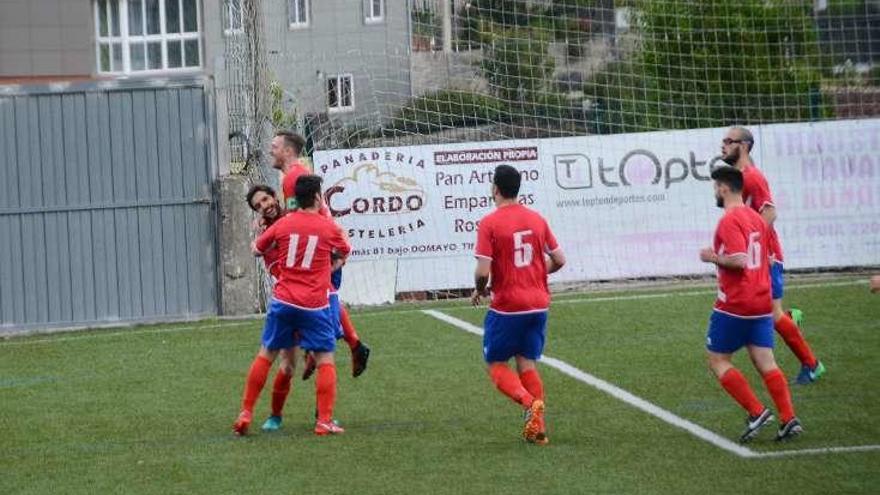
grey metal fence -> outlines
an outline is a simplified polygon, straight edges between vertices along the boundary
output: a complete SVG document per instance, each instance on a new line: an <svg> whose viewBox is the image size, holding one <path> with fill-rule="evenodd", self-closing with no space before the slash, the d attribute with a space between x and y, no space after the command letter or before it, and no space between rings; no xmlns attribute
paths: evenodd
<svg viewBox="0 0 880 495"><path fill-rule="evenodd" d="M86 83L61 87L0 87L0 334L31 327L64 326L105 322L150 320L216 314L218 295L215 215L212 186L216 168L213 164L213 108L204 79L181 81L126 83Z"/></svg>

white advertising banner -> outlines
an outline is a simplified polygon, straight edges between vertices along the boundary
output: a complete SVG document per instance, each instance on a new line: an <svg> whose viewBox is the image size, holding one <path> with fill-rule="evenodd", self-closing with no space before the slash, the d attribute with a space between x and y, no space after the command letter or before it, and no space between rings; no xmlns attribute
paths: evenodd
<svg viewBox="0 0 880 495"><path fill-rule="evenodd" d="M349 234L354 248L351 263L397 260L396 292L468 287L472 284L472 252L479 220L492 210L491 177L496 164L514 165L523 175L519 201L546 216L570 263L550 280L567 281L709 273L713 268L698 261L697 251L708 244L721 211L715 207L709 171L720 164L720 143L726 128L598 136L506 141L317 152L314 158L316 172L325 178L325 197L331 210ZM778 210L777 224L788 268L797 268L880 264L880 119L800 124L783 124L751 127L757 141L751 155L768 178Z"/></svg>

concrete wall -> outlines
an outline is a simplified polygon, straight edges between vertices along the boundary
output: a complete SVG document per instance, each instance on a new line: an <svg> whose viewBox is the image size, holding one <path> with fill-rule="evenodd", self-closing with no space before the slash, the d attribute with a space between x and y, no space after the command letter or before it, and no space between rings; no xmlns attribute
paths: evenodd
<svg viewBox="0 0 880 495"><path fill-rule="evenodd" d="M93 9L91 0L0 0L0 77L18 76L22 77L41 76L88 75L94 71L95 49L94 44Z"/></svg>
<svg viewBox="0 0 880 495"><path fill-rule="evenodd" d="M390 108L395 108L410 97L408 14L406 0L386 0L385 20L375 24L366 24L362 0L310 0L310 21L308 27L291 29L288 24L288 8L286 0L268 0L263 3L270 68L293 98L301 113L314 113L327 112L326 76L345 73L352 74L354 79L355 107L353 111L330 113L331 120L349 122L366 118L371 120L387 114Z"/></svg>
<svg viewBox="0 0 880 495"><path fill-rule="evenodd" d="M220 209L219 235L220 241L220 256L221 312L225 315L239 315L257 313L261 308L259 297L259 283L260 273L257 268L257 262L250 249L250 242L253 241L250 227L253 221L253 214L244 199L250 185L246 176L229 176L219 180L218 201Z"/></svg>

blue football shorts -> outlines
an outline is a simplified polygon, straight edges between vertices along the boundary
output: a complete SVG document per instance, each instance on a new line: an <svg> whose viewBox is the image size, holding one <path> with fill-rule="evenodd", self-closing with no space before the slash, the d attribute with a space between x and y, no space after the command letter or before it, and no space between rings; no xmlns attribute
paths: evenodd
<svg viewBox="0 0 880 495"><path fill-rule="evenodd" d="M306 350L320 352L331 352L335 350L336 334L333 325L330 306L319 309L308 309L285 303L273 298L267 313L263 334L262 343L268 350L275 350L292 347L297 345Z"/></svg>
<svg viewBox="0 0 880 495"><path fill-rule="evenodd" d="M331 283L335 290L339 290L341 286L342 282L342 269L341 267L331 273Z"/></svg>
<svg viewBox="0 0 880 495"><path fill-rule="evenodd" d="M341 319L340 315L341 307L341 302L338 293L332 292L329 296L330 312L331 324L335 331L334 335L337 340L344 336L341 325Z"/></svg>
<svg viewBox="0 0 880 495"><path fill-rule="evenodd" d="M489 309L484 320L484 331L483 344L484 358L487 363L498 362L504 362L517 355L534 360L539 359L542 354L545 342L547 321L547 311L519 314L502 314Z"/></svg>
<svg viewBox="0 0 880 495"><path fill-rule="evenodd" d="M770 265L771 289L773 301L774 300L782 299L784 292L783 263L773 261Z"/></svg>
<svg viewBox="0 0 880 495"><path fill-rule="evenodd" d="M734 316L717 311L713 311L710 320L707 334L706 347L709 351L726 354L732 353L747 345L752 345L762 347L773 348L774 344L773 316L766 316L755 318L743 318Z"/></svg>

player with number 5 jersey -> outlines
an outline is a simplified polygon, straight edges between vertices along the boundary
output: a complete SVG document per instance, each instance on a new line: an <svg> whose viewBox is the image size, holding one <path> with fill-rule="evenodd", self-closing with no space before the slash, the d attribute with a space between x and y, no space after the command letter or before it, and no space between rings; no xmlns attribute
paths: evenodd
<svg viewBox="0 0 880 495"><path fill-rule="evenodd" d="M472 301L476 306L486 294L491 279L491 300L484 324L484 356L491 379L501 392L523 407L526 416L522 434L526 441L541 445L548 443L544 419L544 389L536 364L543 351L550 298L546 276L561 268L565 262L564 255L546 221L542 216L517 202L522 177L516 169L508 165L499 165L494 171L492 192L497 208L480 221L475 252L477 263ZM512 357L516 360L517 373L509 368L507 363Z"/></svg>

